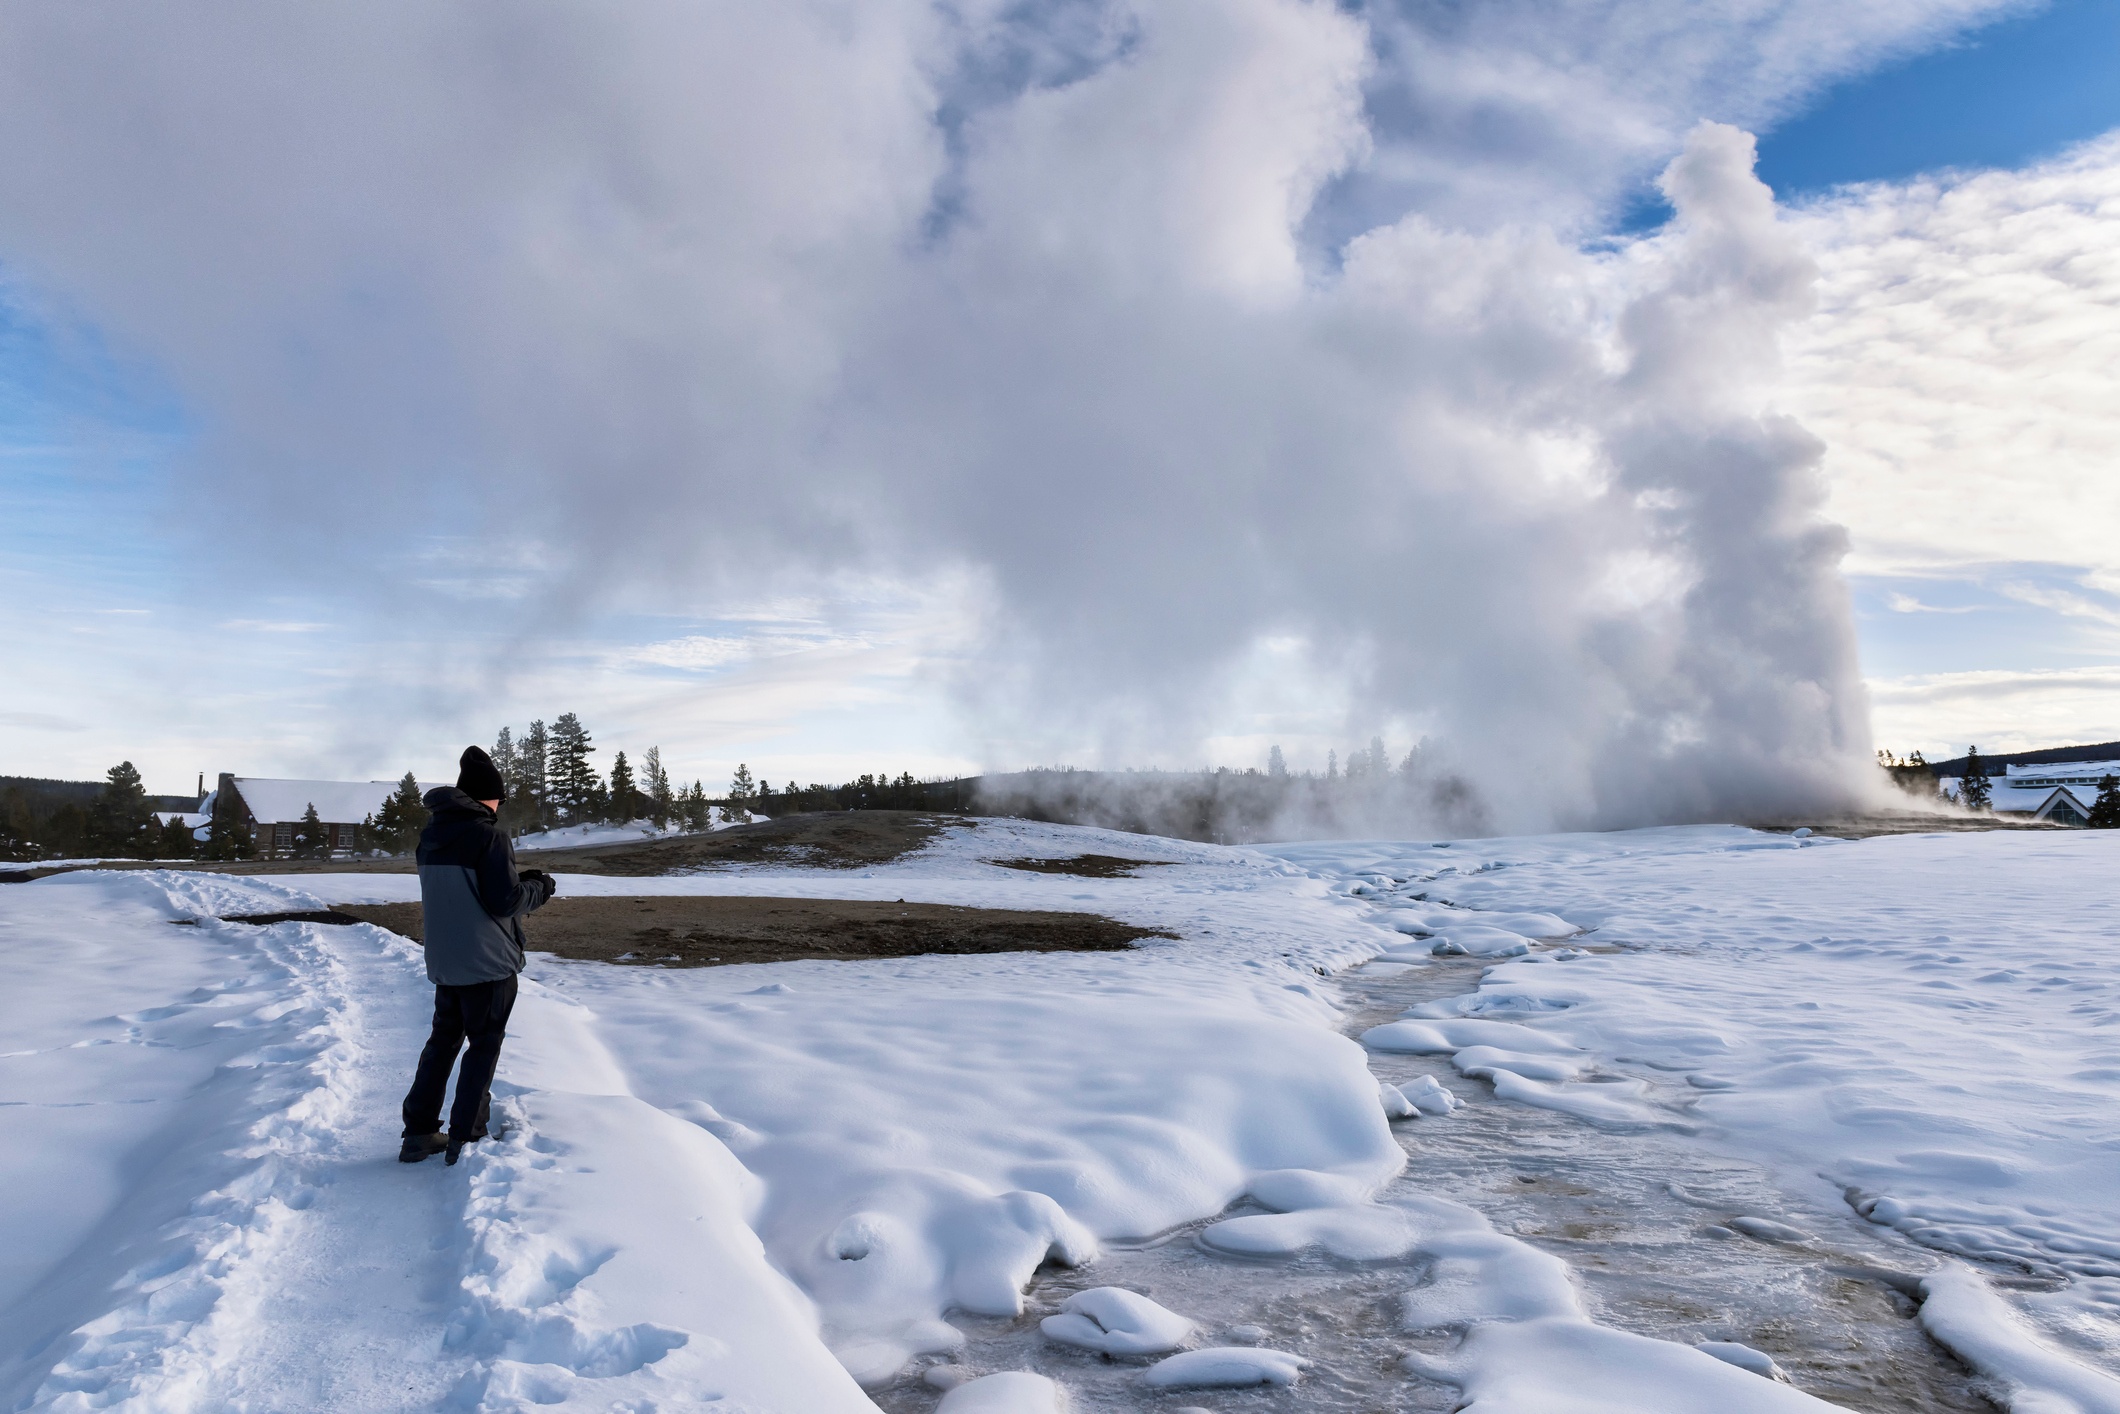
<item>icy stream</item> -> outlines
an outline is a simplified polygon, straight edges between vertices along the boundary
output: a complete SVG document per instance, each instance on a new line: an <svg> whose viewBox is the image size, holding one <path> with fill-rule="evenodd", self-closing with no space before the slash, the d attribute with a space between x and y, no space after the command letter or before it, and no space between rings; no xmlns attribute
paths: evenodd
<svg viewBox="0 0 2120 1414"><path fill-rule="evenodd" d="M1722 1155L1694 1137L1686 1114L1692 1091L1648 1075L1650 1104L1671 1114L1668 1126L1605 1127L1497 1098L1488 1083L1459 1076L1447 1058L1373 1054L1377 1077L1398 1085L1431 1075L1463 1103L1453 1115L1402 1121L1394 1127L1410 1163L1387 1193L1431 1193L1474 1207L1501 1231L1564 1259L1577 1275L1589 1314L1602 1325L1682 1343L1735 1342L1770 1356L1797 1388L1832 1403L1877 1414L1994 1410L1964 1366L1926 1337L1893 1277L1933 1269L1935 1258L1893 1232L1860 1220L1845 1206L1790 1194L1754 1165ZM1203 1221L1136 1245L1108 1244L1099 1260L1079 1270L1043 1267L1014 1321L953 1314L969 1343L957 1356L928 1361L977 1373L1036 1370L1067 1386L1075 1411L1185 1410L1448 1411L1460 1406L1460 1390L1406 1372L1406 1354L1443 1354L1455 1337L1402 1331L1398 1298L1424 1280L1424 1259L1351 1262L1311 1253L1292 1259L1245 1260L1201 1243ZM1159 1391L1142 1386L1140 1373L1154 1358L1114 1359L1050 1342L1038 1327L1072 1293L1096 1286L1124 1286L1194 1320L1197 1345L1256 1345L1295 1353L1312 1363L1295 1388ZM1452 958L1424 966L1372 963L1339 978L1350 1035L1394 1018L1408 1005L1470 991L1485 963ZM927 1414L941 1393L917 1368L873 1396L890 1414ZM1210 1222L1259 1210L1244 1203Z"/></svg>

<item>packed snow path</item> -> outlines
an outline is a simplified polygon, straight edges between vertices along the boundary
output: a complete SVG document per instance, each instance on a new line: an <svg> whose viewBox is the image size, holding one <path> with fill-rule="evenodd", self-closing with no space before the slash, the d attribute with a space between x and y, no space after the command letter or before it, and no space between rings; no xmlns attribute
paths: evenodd
<svg viewBox="0 0 2120 1414"><path fill-rule="evenodd" d="M1080 1409L1465 1407L1508 1414L1821 1409L1804 1384L1856 1408L1959 1407L1908 1316L1979 1368L2018 1414L2120 1410L2110 1292L2120 1200L2106 1171L2106 972L2120 948L2086 908L2047 917L2005 906L1975 936L1951 935L1996 898L2099 897L2108 839L1982 836L1834 846L1714 829L1465 844L1288 846L1272 855L992 821L896 865L860 871L733 870L674 880L567 879L572 892L744 892L1097 910L1183 934L1133 951L670 970L537 961L525 986L496 1094L511 1131L453 1168L396 1165L396 1111L430 1003L413 947L373 928L217 923L219 915L406 897L406 876L69 875L0 890L0 941L14 986L0 994L0 1400L10 1409L919 1410L957 1382L942 1412L1050 1410L1064 1387ZM1043 1330L1075 1292L1107 1318L1187 1331L1183 1348L1101 1356ZM1025 875L988 859L1090 851L1164 861L1137 880ZM1809 1356L1806 1330L1869 1318L1837 1372Z"/></svg>
<svg viewBox="0 0 2120 1414"><path fill-rule="evenodd" d="M330 1039L321 1055L324 1084L287 1139L276 1196L287 1208L270 1243L226 1298L232 1318L201 1401L255 1409L429 1410L474 1372L469 1357L443 1347L460 1299L468 1170L409 1174L393 1160L398 1133L395 1111L407 1083L406 1057L416 1055L428 1029L429 999L407 978L408 950L368 930L289 923L262 930L259 947L290 956Z"/></svg>
<svg viewBox="0 0 2120 1414"><path fill-rule="evenodd" d="M71 876L46 895L0 894L0 927L24 985L10 1021L105 1034L0 1059L31 1062L9 1075L44 1091L0 1109L14 1163L9 1172L8 1407L61 1410L505 1410L571 1407L864 1410L873 1407L817 1343L809 1304L769 1267L742 1217L747 1177L713 1141L635 1101L578 1010L527 985L512 1027L510 1082L495 1087L506 1137L473 1147L459 1166L397 1164L397 1108L432 1005L414 946L376 928L287 923L255 928L212 918L316 902L240 881L148 875ZM88 1059L79 1078L48 1073L75 1056L95 1058L178 1051L148 1096L124 1092L125 1065ZM110 991L196 981L175 1004L93 1016ZM53 1158L113 1171L106 1202L81 1202ZM84 1135L106 1106L158 1118L165 1122ZM92 970L111 960L148 964L149 978ZM72 1136L38 1133L79 1113ZM39 916L34 935L22 926L23 903Z"/></svg>

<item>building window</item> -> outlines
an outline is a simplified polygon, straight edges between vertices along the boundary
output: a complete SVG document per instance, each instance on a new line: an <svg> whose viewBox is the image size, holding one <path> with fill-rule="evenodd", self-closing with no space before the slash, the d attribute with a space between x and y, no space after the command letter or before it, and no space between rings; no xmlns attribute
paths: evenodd
<svg viewBox="0 0 2120 1414"><path fill-rule="evenodd" d="M274 848L279 849L291 849L293 842L293 829L292 822L279 823L274 826Z"/></svg>

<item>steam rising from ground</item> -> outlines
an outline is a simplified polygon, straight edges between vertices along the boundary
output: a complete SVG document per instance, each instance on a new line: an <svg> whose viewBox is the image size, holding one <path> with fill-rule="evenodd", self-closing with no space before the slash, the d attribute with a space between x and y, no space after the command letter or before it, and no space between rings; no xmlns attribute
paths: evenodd
<svg viewBox="0 0 2120 1414"><path fill-rule="evenodd" d="M0 22L0 252L51 317L78 317L169 377L200 425L194 480L216 525L244 515L303 568L372 566L416 526L462 537L465 593L536 565L526 619L622 584L766 583L844 572L974 585L986 629L961 688L994 761L1196 759L1209 738L1267 743L1285 730L1290 682L1357 740L1382 730L1475 786L1481 818L1505 829L1756 815L1851 803L1865 788L1869 739L1839 563L1844 538L1820 518L1819 443L1768 406L1781 331L1808 310L1813 272L1750 171L1752 140L1700 112L1753 122L1831 74L1980 11L1985 3L1831 5L1343 7L1289 0L945 5L879 1L782 5L15 7ZM1582 239L1633 179L1677 149L1661 183L1677 217L1653 240L1599 247ZM1408 795L1405 828L1446 823Z"/></svg>

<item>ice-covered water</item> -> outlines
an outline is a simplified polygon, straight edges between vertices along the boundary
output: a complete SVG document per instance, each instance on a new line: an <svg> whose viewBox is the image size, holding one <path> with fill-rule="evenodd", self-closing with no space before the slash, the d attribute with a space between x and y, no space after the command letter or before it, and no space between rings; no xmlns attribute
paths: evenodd
<svg viewBox="0 0 2120 1414"><path fill-rule="evenodd" d="M1381 1201L1407 1190L1446 1196L1475 1208L1499 1229L1564 1259L1577 1275L1590 1313L1600 1324L1683 1343L1734 1342L1769 1355L1797 1388L1836 1404L1877 1414L1985 1414L1995 1408L1963 1365L1924 1334L1906 1286L1936 1258L1897 1234L1778 1187L1759 1167L1702 1145L1687 1118L1688 1086L1651 1084L1650 1103L1669 1111L1671 1128L1606 1127L1496 1098L1489 1083L1461 1076L1447 1058L1373 1054L1372 1071L1394 1085L1432 1076L1462 1101L1453 1115L1406 1120L1394 1127L1410 1163ZM873 1395L889 1414L927 1414L941 1394L924 1372L1034 1370L1065 1384L1078 1411L1267 1410L1450 1411L1462 1403L1458 1388L1409 1375L1401 1363L1407 1352L1444 1353L1454 1336L1401 1330L1399 1298L1424 1280L1425 1258L1356 1263L1310 1252L1291 1259L1249 1259L1221 1252L1199 1240L1204 1221L1134 1244L1111 1244L1090 1268L1041 1267L1015 1320L952 1316L969 1341L957 1356L939 1356ZM1038 1325L1077 1290L1119 1285L1194 1319L1197 1344L1254 1344L1297 1354L1311 1363L1295 1389L1157 1391L1139 1378L1156 1357L1113 1358L1050 1341ZM1390 1020L1410 1005L1471 990L1485 965L1476 959L1441 959L1430 965L1371 964L1341 979L1349 1035ZM1245 1202L1212 1220L1261 1210Z"/></svg>

